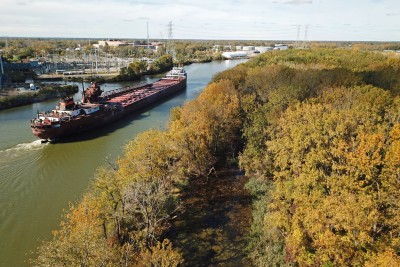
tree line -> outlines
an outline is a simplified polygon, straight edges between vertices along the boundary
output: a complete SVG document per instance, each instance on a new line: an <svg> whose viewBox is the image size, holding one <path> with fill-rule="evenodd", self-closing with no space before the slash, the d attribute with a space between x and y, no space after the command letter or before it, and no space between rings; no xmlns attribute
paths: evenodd
<svg viewBox="0 0 400 267"><path fill-rule="evenodd" d="M119 75L118 75L110 80L114 81L131 81L138 80L144 75L151 75L160 73L165 72L172 69L173 65L173 59L171 55L164 55L156 59L152 64L148 64L146 61L140 60L136 60L130 63L128 67L124 67L120 69Z"/></svg>

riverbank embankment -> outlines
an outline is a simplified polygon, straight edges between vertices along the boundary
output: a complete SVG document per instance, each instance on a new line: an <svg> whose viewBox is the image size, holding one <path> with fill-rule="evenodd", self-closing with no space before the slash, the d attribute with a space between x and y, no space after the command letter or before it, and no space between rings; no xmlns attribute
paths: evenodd
<svg viewBox="0 0 400 267"><path fill-rule="evenodd" d="M46 86L41 89L30 92L24 91L25 92L19 91L5 91L4 94L0 95L0 110L7 109L24 105L35 103L54 98L58 98L69 95L72 95L78 92L78 86L74 85L66 85L62 86L58 85L54 85L50 86Z"/></svg>

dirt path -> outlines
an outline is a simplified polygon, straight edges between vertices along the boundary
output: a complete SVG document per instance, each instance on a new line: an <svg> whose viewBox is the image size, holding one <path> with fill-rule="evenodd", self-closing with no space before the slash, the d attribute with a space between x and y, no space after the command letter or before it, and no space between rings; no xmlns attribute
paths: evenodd
<svg viewBox="0 0 400 267"><path fill-rule="evenodd" d="M250 266L245 257L246 242L245 238L250 226L251 220L251 198L250 193L243 189L244 185L247 181L243 174L237 170L224 170L217 173L217 177L212 177L205 185L205 179L192 181L183 200L184 211L179 220L175 222L167 237L173 242L175 248L181 249L185 260L185 266Z"/></svg>

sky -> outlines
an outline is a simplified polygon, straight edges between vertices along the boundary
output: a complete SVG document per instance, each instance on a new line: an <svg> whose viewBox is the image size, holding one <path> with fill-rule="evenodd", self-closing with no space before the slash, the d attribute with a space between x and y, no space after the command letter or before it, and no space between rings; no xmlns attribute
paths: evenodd
<svg viewBox="0 0 400 267"><path fill-rule="evenodd" d="M147 38L147 24L149 39L169 39L168 23L172 21L172 39L201 39L268 40L331 41L400 41L400 0L200 0L177 0L173 1L161 0L0 0L0 37L52 37L122 39Z"/></svg>

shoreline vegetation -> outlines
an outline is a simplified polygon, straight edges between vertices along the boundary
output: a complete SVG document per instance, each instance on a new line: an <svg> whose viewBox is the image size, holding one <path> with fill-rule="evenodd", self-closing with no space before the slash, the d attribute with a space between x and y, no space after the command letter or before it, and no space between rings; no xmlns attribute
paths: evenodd
<svg viewBox="0 0 400 267"><path fill-rule="evenodd" d="M400 59L392 55L354 49L314 48L307 50L290 50L267 53L214 76L213 80L196 99L172 110L167 131L152 130L141 133L125 147L124 153L115 164L99 168L91 185L79 203L74 204L64 216L59 229L55 231L53 239L42 243L31 263L35 266L199 266L205 263L224 263L226 254L233 266L373 266L400 266L400 185L398 172L400 165ZM223 169L243 169L245 179L225 179ZM251 194L250 204L242 206L230 203L238 192L246 199L246 194ZM189 227L197 219L190 205L195 205L199 213L198 226ZM236 239L232 227L240 228L245 237ZM239 251L223 249L235 246L240 241ZM229 217L237 212L243 212L244 216ZM186 246L189 239L196 244ZM251 217L251 227L245 222ZM236 261L232 253L239 256Z"/></svg>
<svg viewBox="0 0 400 267"><path fill-rule="evenodd" d="M41 89L36 91L20 93L17 91L18 94L14 95L0 96L0 110L2 110L20 106L39 102L44 101L50 99L63 97L69 95L73 95L79 91L78 86L74 85L46 85Z"/></svg>

